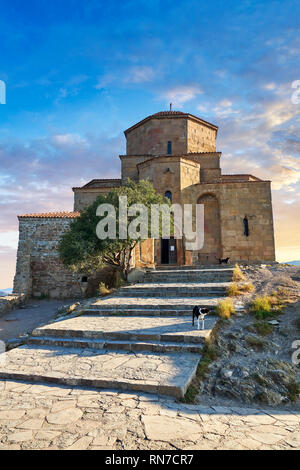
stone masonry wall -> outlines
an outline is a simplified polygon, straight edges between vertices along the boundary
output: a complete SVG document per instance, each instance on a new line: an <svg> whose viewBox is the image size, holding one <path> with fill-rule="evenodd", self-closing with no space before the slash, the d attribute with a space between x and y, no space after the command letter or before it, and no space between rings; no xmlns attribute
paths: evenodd
<svg viewBox="0 0 300 470"><path fill-rule="evenodd" d="M194 152L215 152L216 148L216 141L217 131L206 126L202 125L192 120L189 119L187 120L188 132L187 153Z"/></svg>
<svg viewBox="0 0 300 470"><path fill-rule="evenodd" d="M128 178L129 178L134 181L138 181L139 179L139 174L138 167L137 165L143 162L152 158L150 155L146 156L136 155L121 155L120 158L121 158L122 166L122 173L121 180L122 178L122 183L125 184Z"/></svg>
<svg viewBox="0 0 300 470"><path fill-rule="evenodd" d="M168 141L172 141L172 155L181 155L192 152L215 152L216 148L216 144L217 130L203 123L197 122L190 118L184 117L169 118L157 119L153 118L128 132L126 136L127 140L127 155L167 155L167 145Z"/></svg>
<svg viewBox="0 0 300 470"><path fill-rule="evenodd" d="M17 257L17 265L14 283L14 293L24 293L28 295L39 296L47 296L54 298L81 297L84 292L84 285L81 281L82 277L78 274L74 274L65 268L59 258L57 250L58 243L63 233L67 230L72 219L60 218L29 218L19 218L19 243Z"/></svg>
<svg viewBox="0 0 300 470"><path fill-rule="evenodd" d="M167 142L172 140L172 154L183 154L187 153L187 118L165 119L154 119L154 118L130 131L127 135L127 155L163 155L167 154Z"/></svg>
<svg viewBox="0 0 300 470"><path fill-rule="evenodd" d="M88 190L74 190L74 211L79 211L79 212L86 208L93 203L100 194L108 194L111 190L112 192L112 188L106 189L108 188L96 188L98 189Z"/></svg>
<svg viewBox="0 0 300 470"><path fill-rule="evenodd" d="M271 197L270 182L257 182L230 183L208 184L199 184L186 188L182 193L182 203L193 203L206 194L215 196L218 202L220 217L220 223L221 243L220 256L224 257L230 257L231 261L275 261L275 255L272 204ZM187 258L191 262L196 263L201 262L201 249L200 252L194 252L188 253ZM243 220L245 216L248 218L249 226L249 236L244 236L244 229ZM204 209L209 210L209 206ZM205 230L209 230L208 226ZM213 230L217 230L216 226Z"/></svg>

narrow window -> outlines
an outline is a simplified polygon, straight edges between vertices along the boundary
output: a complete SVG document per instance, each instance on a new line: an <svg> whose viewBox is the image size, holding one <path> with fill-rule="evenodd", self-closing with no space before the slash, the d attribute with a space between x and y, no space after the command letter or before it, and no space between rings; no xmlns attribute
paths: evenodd
<svg viewBox="0 0 300 470"><path fill-rule="evenodd" d="M172 154L172 142L170 141L168 141L167 146L167 154L170 155Z"/></svg>
<svg viewBox="0 0 300 470"><path fill-rule="evenodd" d="M170 200L172 203L172 195L171 191L166 191L164 195L164 196Z"/></svg>
<svg viewBox="0 0 300 470"><path fill-rule="evenodd" d="M244 228L244 234L247 238L249 235L249 225L247 216L245 216L243 220Z"/></svg>

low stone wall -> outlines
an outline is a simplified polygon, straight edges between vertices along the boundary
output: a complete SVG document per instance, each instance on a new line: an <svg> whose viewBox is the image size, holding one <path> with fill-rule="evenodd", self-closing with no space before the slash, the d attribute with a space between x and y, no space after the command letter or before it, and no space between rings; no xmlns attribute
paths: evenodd
<svg viewBox="0 0 300 470"><path fill-rule="evenodd" d="M24 294L13 294L1 297L0 298L0 316L19 306L24 303L26 299L26 295Z"/></svg>
<svg viewBox="0 0 300 470"><path fill-rule="evenodd" d="M67 217L27 217L21 216L19 219L19 243L17 257L17 264L16 273L14 281L14 293L23 292L29 296L40 297L61 298L80 297L84 296L86 290L87 284L83 274L75 274L67 269L65 267L61 261L57 249L58 243L61 237L68 229L71 222L75 218Z"/></svg>

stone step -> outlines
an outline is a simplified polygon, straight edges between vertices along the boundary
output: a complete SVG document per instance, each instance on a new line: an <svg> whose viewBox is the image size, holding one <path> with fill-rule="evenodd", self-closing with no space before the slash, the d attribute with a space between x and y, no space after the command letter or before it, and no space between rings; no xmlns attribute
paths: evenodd
<svg viewBox="0 0 300 470"><path fill-rule="evenodd" d="M171 290L163 289L159 290L151 289L128 289L128 291L124 291L116 293L114 297L129 298L134 298L139 297L140 299L149 297L164 298L179 298L185 295L185 294L189 297L194 297L199 298L203 293L203 297L209 296L213 296L217 297L226 295L226 288L212 289L195 289L187 288L186 290L182 289L178 290Z"/></svg>
<svg viewBox="0 0 300 470"><path fill-rule="evenodd" d="M224 264L220 265L217 262L213 264L202 264L190 266L167 265L158 265L157 264L156 269L147 269L147 272L160 271L197 271L201 270L202 271L226 271L230 270L233 271L234 269L234 265L230 264Z"/></svg>
<svg viewBox="0 0 300 470"><path fill-rule="evenodd" d="M83 315L114 316L145 316L143 315L150 316L180 316L191 317L191 312L192 312L191 308L186 308L185 310L175 309L172 310L168 309L159 309L155 308L151 309L135 308L123 308L119 307L115 308L113 307L109 309L99 308L91 308L82 310Z"/></svg>
<svg viewBox="0 0 300 470"><path fill-rule="evenodd" d="M182 282L180 283L143 283L126 286L118 290L115 294L116 297L176 297L181 296L200 297L203 295L226 295L226 290L230 284L229 282L205 283L186 283Z"/></svg>
<svg viewBox="0 0 300 470"><path fill-rule="evenodd" d="M192 282L190 283L200 282L204 283L225 282L232 282L232 275L222 275L218 276L214 275L202 276L182 273L181 275L177 274L176 275L171 273L166 275L163 272L158 274L145 275L144 282L151 283L158 283L162 282L167 284L171 283Z"/></svg>
<svg viewBox="0 0 300 470"><path fill-rule="evenodd" d="M233 276L233 269L228 268L223 270L219 269L203 269L185 270L175 269L155 270L145 273L145 282L159 282L162 280L167 283L172 282L192 281L199 282L208 282L227 281L231 281Z"/></svg>
<svg viewBox="0 0 300 470"><path fill-rule="evenodd" d="M83 313L87 314L112 315L130 315L163 316L178 316L182 315L191 316L193 308L196 305L214 310L220 300L225 297L187 297L185 296L180 298L148 297L138 297L134 298L124 297L107 297L102 299L98 299L87 308L84 309Z"/></svg>
<svg viewBox="0 0 300 470"><path fill-rule="evenodd" d="M217 290L226 289L230 284L230 282L208 282L210 283L202 282L167 282L169 283L161 282L156 283L152 282L144 282L125 286L120 288L119 291L122 292L133 290L141 291L142 290L148 290L148 289L156 291L156 290L177 291L185 291L186 289L197 290L201 291L204 290Z"/></svg>
<svg viewBox="0 0 300 470"><path fill-rule="evenodd" d="M110 340L79 338L54 337L42 336L37 336L28 338L27 344L45 346L63 347L92 349L97 350L111 350L140 351L148 351L160 353L181 352L201 353L203 346L200 344L174 342L142 341Z"/></svg>
<svg viewBox="0 0 300 470"><path fill-rule="evenodd" d="M125 317L121 319L117 317L99 317L83 315L67 319L62 319L51 324L37 328L32 333L32 337L40 337L79 338L93 340L152 341L202 344L210 337L212 329L217 321L216 317L212 316L206 317L204 324L205 330L197 329L197 325L192 326L192 318L156 317L136 316L138 317Z"/></svg>
<svg viewBox="0 0 300 470"><path fill-rule="evenodd" d="M153 352L149 353L145 352L134 353L127 351L110 351L97 349L67 348L44 346L25 345L14 349L6 353L5 364L0 364L0 378L14 380L22 380L32 382L46 382L74 386L85 386L100 389L106 388L153 393L160 395L168 395L178 398L183 397L191 381L195 375L200 356L196 354L187 352L169 353L162 354Z"/></svg>

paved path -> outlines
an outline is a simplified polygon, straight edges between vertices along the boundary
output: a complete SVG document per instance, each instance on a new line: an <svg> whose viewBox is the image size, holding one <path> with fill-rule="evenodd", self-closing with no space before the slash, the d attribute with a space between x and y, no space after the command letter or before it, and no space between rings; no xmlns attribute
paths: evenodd
<svg viewBox="0 0 300 470"><path fill-rule="evenodd" d="M13 338L32 330L40 325L44 324L53 320L58 310L63 306L72 304L75 301L69 300L37 300L33 299L25 305L24 308L18 308L0 317L0 340L5 341Z"/></svg>
<svg viewBox="0 0 300 470"><path fill-rule="evenodd" d="M159 397L155 395L131 394L105 390L100 392L94 390L43 385L9 381L0 381L0 449L120 449L135 450L180 449L187 450L210 449L254 449L300 449L300 415L292 412L235 408L204 407L199 405L186 405L177 403L171 399Z"/></svg>
<svg viewBox="0 0 300 470"><path fill-rule="evenodd" d="M217 320L216 316L206 317L204 324L205 330L198 329L192 325L192 321L190 317L151 317L143 316L121 317L111 316L103 317L92 315L83 315L78 317L55 322L37 329L32 333L35 335L42 335L57 336L67 334L72 337L81 336L92 338L134 339L152 339L157 340L164 339L178 341L189 341L207 337L210 333Z"/></svg>
<svg viewBox="0 0 300 470"><path fill-rule="evenodd" d="M169 298L153 297L123 297L109 296L102 299L97 299L95 302L91 303L91 307L101 307L112 306L114 307L128 305L134 306L137 305L137 308L141 308L143 306L147 306L153 307L162 305L167 306L172 306L183 305L188 308L188 313L192 314L192 310L194 305L207 305L216 306L220 300L220 298L210 296L196 297L192 298L184 296L184 297Z"/></svg>
<svg viewBox="0 0 300 470"><path fill-rule="evenodd" d="M172 353L148 353L144 352L136 353L129 351L116 351L89 349L25 345L7 352L4 364L0 365L0 378L21 379L34 381L55 382L59 384L86 385L99 389L107 387L152 392L179 397L183 396L195 372L200 356L196 354L186 352Z"/></svg>

